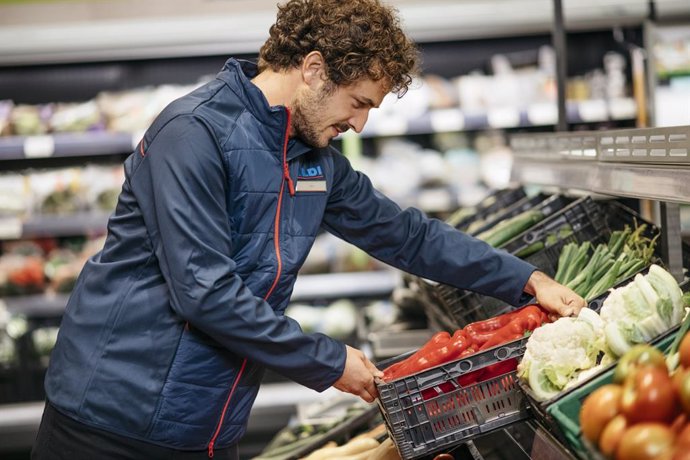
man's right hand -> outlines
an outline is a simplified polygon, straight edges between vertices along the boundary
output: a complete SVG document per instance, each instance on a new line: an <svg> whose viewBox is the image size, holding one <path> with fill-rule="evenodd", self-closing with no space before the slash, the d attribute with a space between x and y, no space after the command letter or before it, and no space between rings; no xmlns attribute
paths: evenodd
<svg viewBox="0 0 690 460"><path fill-rule="evenodd" d="M361 351L346 345L346 349L347 355L344 370L342 376L332 385L337 389L341 391L353 394L360 397L365 401L369 403L373 402L378 395L374 381L374 377L383 378L383 372L376 368Z"/></svg>

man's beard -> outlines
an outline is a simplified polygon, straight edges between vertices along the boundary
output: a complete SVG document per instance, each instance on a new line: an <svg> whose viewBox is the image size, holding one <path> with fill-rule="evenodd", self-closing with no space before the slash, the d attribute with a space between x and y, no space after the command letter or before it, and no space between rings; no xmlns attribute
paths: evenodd
<svg viewBox="0 0 690 460"><path fill-rule="evenodd" d="M295 135L310 146L321 148L328 146L328 141L324 144L316 125L318 118L318 109L325 96L321 90L316 94L306 90L302 92L302 97L295 100L292 110L292 125Z"/></svg>
<svg viewBox="0 0 690 460"><path fill-rule="evenodd" d="M325 135L326 125L319 129L319 123L321 120L321 110L326 103L327 98L329 94L325 88L321 88L316 94L307 90L303 91L300 98L295 99L292 108L292 125L295 135L307 144L313 147L320 148L327 147L331 138ZM345 123L341 123L336 125L341 132L345 131L350 127Z"/></svg>

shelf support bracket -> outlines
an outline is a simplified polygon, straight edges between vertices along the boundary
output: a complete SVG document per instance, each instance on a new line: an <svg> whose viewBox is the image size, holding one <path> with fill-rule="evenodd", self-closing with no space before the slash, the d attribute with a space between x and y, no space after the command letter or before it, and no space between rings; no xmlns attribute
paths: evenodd
<svg viewBox="0 0 690 460"><path fill-rule="evenodd" d="M676 203L660 201L660 208L661 230L661 251L663 260L669 271L679 283L684 277L683 271L682 250L682 244L680 218L680 205Z"/></svg>

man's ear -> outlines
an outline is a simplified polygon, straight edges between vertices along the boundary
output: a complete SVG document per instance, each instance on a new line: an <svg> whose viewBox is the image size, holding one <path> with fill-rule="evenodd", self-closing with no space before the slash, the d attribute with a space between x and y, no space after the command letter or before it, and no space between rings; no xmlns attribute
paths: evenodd
<svg viewBox="0 0 690 460"><path fill-rule="evenodd" d="M325 61L322 55L319 51L312 51L305 56L302 62L301 67L302 77L304 82L313 89L315 89L328 79L327 71Z"/></svg>

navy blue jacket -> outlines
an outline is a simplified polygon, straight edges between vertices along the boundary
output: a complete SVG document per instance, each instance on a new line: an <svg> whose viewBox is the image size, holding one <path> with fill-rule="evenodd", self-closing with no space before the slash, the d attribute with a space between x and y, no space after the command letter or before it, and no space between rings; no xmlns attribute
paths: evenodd
<svg viewBox="0 0 690 460"><path fill-rule="evenodd" d="M145 441L181 449L200 449L229 446L242 436L265 366L319 392L331 386L342 374L346 352L343 344L322 334L304 334L296 322L284 315L298 271L321 227L392 266L437 281L495 296L515 305L522 301L522 289L534 267L412 209L403 210L374 189L367 177L356 171L334 148L314 149L287 137L289 114L284 107L270 107L260 90L248 80L256 70L252 64L230 60L214 80L170 104L156 119L135 151L125 162L126 177L103 250L86 263L67 305L46 379L47 398L63 413L86 424Z"/></svg>

